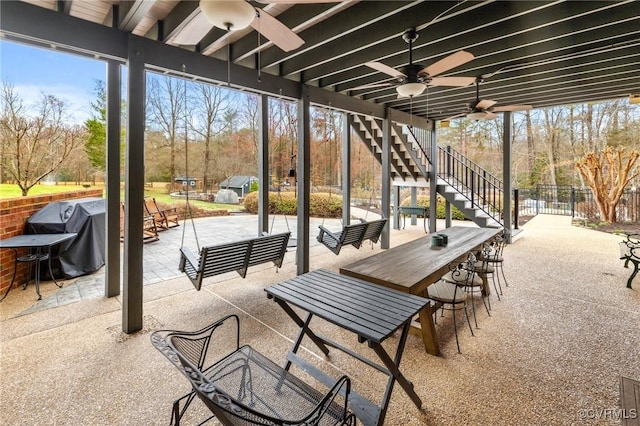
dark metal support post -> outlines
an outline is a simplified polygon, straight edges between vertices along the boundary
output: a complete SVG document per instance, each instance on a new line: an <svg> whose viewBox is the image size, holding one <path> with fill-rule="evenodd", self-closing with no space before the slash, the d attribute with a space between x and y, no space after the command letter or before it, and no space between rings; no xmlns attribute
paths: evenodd
<svg viewBox="0 0 640 426"><path fill-rule="evenodd" d="M382 177L381 182L382 186L381 195L381 205L382 217L389 218L390 216L391 172L391 120L386 117L383 121L382 154ZM390 245L390 227L388 221L381 234L381 249L387 249Z"/></svg>
<svg viewBox="0 0 640 426"><path fill-rule="evenodd" d="M470 181L471 181L470 185L471 191L470 190L471 196L471 203L472 207L478 204L477 201L477 197L475 187L475 174L471 173L471 169L468 169L468 171L467 175L470 175Z"/></svg>
<svg viewBox="0 0 640 426"><path fill-rule="evenodd" d="M519 228L519 189L515 188L517 189L514 189L514 229L518 230Z"/></svg>
<svg viewBox="0 0 640 426"><path fill-rule="evenodd" d="M112 297L120 295L120 169L121 108L121 80L120 63L113 60L107 60L107 81L106 88L107 92L106 125L106 231L107 238L105 255L105 297Z"/></svg>
<svg viewBox="0 0 640 426"><path fill-rule="evenodd" d="M350 210L351 188L351 130L350 130L353 123L353 117L350 113L345 113L343 122L342 149L342 191L343 195L342 210L342 223L345 225L349 224L351 215Z"/></svg>
<svg viewBox="0 0 640 426"><path fill-rule="evenodd" d="M268 135L269 125L268 115L269 109L269 97L265 94L260 95L259 114L259 120L258 155L259 159L258 170L259 198L258 205L258 234L260 235L265 232L269 232L269 173L269 139Z"/></svg>
<svg viewBox="0 0 640 426"><path fill-rule="evenodd" d="M298 102L298 128L297 173L297 247L296 255L297 263L297 274L300 275L309 271L309 255L310 233L309 226L310 204L309 200L310 196L310 103L306 85L302 90L302 94L301 98Z"/></svg>
<svg viewBox="0 0 640 426"><path fill-rule="evenodd" d="M400 219L400 187L393 185L392 187L393 192L392 196L393 200L393 225L394 229L399 229ZM414 189L415 187L411 188Z"/></svg>
<svg viewBox="0 0 640 426"><path fill-rule="evenodd" d="M575 193L575 189L572 185L570 195L571 216L573 219L575 216L575 206L576 198Z"/></svg>
<svg viewBox="0 0 640 426"><path fill-rule="evenodd" d="M503 124L504 128L503 133L503 186L502 190L503 198L503 210L502 214L503 218L503 224L504 228L510 231L512 228L512 217L511 210L512 202L511 198L512 194L512 122L512 113L508 111L504 113L504 119Z"/></svg>
<svg viewBox="0 0 640 426"><path fill-rule="evenodd" d="M411 201L411 206L417 206L417 188L415 187L411 187L410 191ZM417 215L412 215L411 218L411 225L416 225L417 223Z"/></svg>
<svg viewBox="0 0 640 426"><path fill-rule="evenodd" d="M430 197L429 216L429 232L432 233L436 232L437 224L437 214L436 210L437 200L437 191L438 161L433 161L431 165L431 169L429 173ZM435 126L432 126L430 134L431 157L435 159L438 158L437 136Z"/></svg>
<svg viewBox="0 0 640 426"><path fill-rule="evenodd" d="M141 330L143 326L143 237L144 175L145 105L145 74L143 52L135 43L136 36L129 36L127 68L128 83L127 88L128 93L127 98L128 113L126 149L125 184L124 271L122 325L123 331L128 334Z"/></svg>

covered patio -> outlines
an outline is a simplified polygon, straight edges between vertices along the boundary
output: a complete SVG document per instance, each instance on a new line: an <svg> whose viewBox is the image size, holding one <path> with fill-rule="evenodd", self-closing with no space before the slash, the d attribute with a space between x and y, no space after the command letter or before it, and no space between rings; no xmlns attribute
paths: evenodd
<svg viewBox="0 0 640 426"><path fill-rule="evenodd" d="M474 338L466 328L459 332L463 354L458 355L449 315L438 321L437 330L443 356L427 355L419 335L409 335L401 367L423 401L423 410L418 410L398 387L393 393L385 424L399 426L477 424L516 425L547 424L611 424L619 406L619 376L636 377L640 368L640 335L639 292L625 288L628 271L618 259L618 236L572 226L568 217L538 215L526 224L520 238L507 248L505 270L510 284L499 301L494 298L491 318L480 310ZM168 423L172 401L189 389L186 380L150 345L149 332L163 328L195 330L233 312L241 316L241 339L277 361L282 361L298 328L265 294L264 288L296 275L295 257L289 252L279 273L269 266L253 269L244 281L233 274L209 279L198 293L184 277L144 286L144 321L142 331L126 335L120 328L122 297L106 298L97 296L81 302L29 314L23 312L33 303L33 290L17 291L0 305L2 358L0 386L4 389L0 404L5 424L111 424L128 425ZM326 361L308 339L303 344L305 357L331 375L348 374L355 389L376 400L384 388L385 378L335 350ZM342 265L381 251L379 247L347 248L338 259L321 245L310 249L314 265L336 271ZM368 351L351 336L320 320L314 320L315 328L357 351ZM409 226L404 230L393 230L391 241L396 245L424 235L422 226ZM198 405L185 421L203 417L202 406ZM54 283L45 283L43 295L55 293ZM596 416L606 410L614 414ZM397 336L386 343L393 346Z"/></svg>
<svg viewBox="0 0 640 426"><path fill-rule="evenodd" d="M626 97L638 91L640 59L637 2L429 2L425 1L347 2L306 5L251 3L253 7L267 11L304 38L305 44L286 53L250 30L231 33L204 25L197 1L99 2L100 11L86 9L87 1L0 1L0 35L5 39L105 60L107 71L107 253L103 297L26 314L33 294L17 291L1 305L2 422L9 424L161 424L168 421L171 402L188 389L185 380L150 345L149 332L163 328L198 329L231 312L241 316L242 339L277 361L282 361L297 331L296 325L265 295L265 287L321 267L337 272L342 265L425 235L421 225L399 230L396 200L399 185L431 187L430 232L451 224L435 220L436 183L438 176L437 121L468 114L494 112L465 107L477 96L474 85L440 86L429 76L412 75L412 64L430 65L462 50L472 53L476 59L447 69L438 77L460 77L482 82L483 99L494 98L502 105L530 105L535 108ZM505 271L510 283L501 301L493 300L492 316L480 316L475 338L460 330L462 354L457 356L451 322L446 318L437 324L443 357L428 356L418 336L409 336L401 367L424 403L419 411L398 388L393 393L385 425L608 423L618 412L620 376L637 378L640 370L639 292L623 287L628 275L618 258L618 236L573 227L566 217L536 216L505 252ZM224 275L207 281L199 293L182 277L144 286L146 250L140 239L144 189L145 73L149 70L259 94L260 109L258 187L268 188L268 101L271 96L298 102L296 250L288 253L279 274L267 265L251 270L246 280ZM390 220L378 247L346 250L337 257L314 243L309 209L311 164L309 111L312 105L344 112L343 165L343 222L350 221L349 153L350 129L371 127L362 134L375 135L369 149L382 166L382 215ZM306 340L303 345L313 363L330 375L347 374L361 394L376 399L385 382L338 352L324 360ZM126 66L125 227L122 264L119 228L120 195L121 67ZM504 114L503 161L503 227L511 229L511 109L494 110ZM356 352L368 349L319 319L315 327ZM268 193L261 192L256 234L269 230ZM398 79L363 65L373 60L409 74ZM418 83L423 91L408 99L397 96L404 83ZM422 36L412 51L401 36L412 27ZM405 126L416 130L415 142L395 141ZM416 145L429 160L403 157Z"/></svg>
<svg viewBox="0 0 640 426"><path fill-rule="evenodd" d="M126 65L127 139L125 151L125 228L122 329L129 333L142 329L142 242L129 236L141 235L144 186L145 71L163 72L179 77L220 84L260 94L259 159L258 169L259 188L268 187L268 97L296 100L298 112L297 175L298 213L296 264L298 275L310 270L309 246L310 150L310 107L314 104L346 113L343 146L343 222L349 222L350 176L350 130L370 126L363 139L372 138L371 151L382 166L382 216L390 218L392 194L398 194L398 185L429 186L431 199L430 230L435 231L435 202L439 152L435 121L478 112L493 114L493 106L479 111L466 109L465 103L473 100L476 90L472 82L482 80L483 100L492 97L502 105L529 105L535 108L626 97L638 90L636 71L640 63L637 4L633 1L613 2L424 2L420 1L366 2L348 1L317 4L283 4L277 1L255 4L253 28L267 31L266 14L278 17L264 44L250 28L229 32L214 27L196 1L79 2L81 1L1 1L0 34L10 40L103 59L107 66L107 247L105 295L110 298L120 294L119 241L121 67ZM495 218L503 216L501 225L511 230L511 173L505 172ZM511 171L512 108L494 109L504 114L503 170ZM268 229L267 191L261 191L257 235ZM415 142L401 136L402 126L413 129ZM389 225L382 234L382 248L390 247ZM400 69L400 79L390 79L390 67ZM286 42L300 36L303 43L293 46ZM409 99L397 96L414 87ZM422 152L420 159L410 154L415 148ZM432 80L441 74L454 80ZM429 65L416 73L417 64ZM392 227L400 227L397 216Z"/></svg>

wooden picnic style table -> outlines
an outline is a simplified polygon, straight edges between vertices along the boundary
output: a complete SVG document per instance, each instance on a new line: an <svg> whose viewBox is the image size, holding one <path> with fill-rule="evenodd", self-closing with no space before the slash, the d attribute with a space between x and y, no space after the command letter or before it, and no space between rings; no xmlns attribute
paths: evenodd
<svg viewBox="0 0 640 426"><path fill-rule="evenodd" d="M449 271L449 264L462 260L470 252L476 250L484 243L490 240L501 232L501 228L483 228L456 226L437 232L448 236L448 244L443 246L431 246L431 235L425 236L358 261L340 268L340 273L414 295L428 297L428 286L436 282ZM422 337L427 352L434 355L439 355L439 348L436 337L435 327L432 316L433 310L430 304L419 312L419 319ZM485 277L483 277L485 292L490 292Z"/></svg>
<svg viewBox="0 0 640 426"><path fill-rule="evenodd" d="M330 388L334 382L328 375L297 355L303 337L307 335L326 356L330 354L327 346L340 350L388 376L387 385L379 405L369 401L353 390L349 395L349 407L364 426L379 426L383 425L394 384L396 380L416 406L421 409L422 402L415 392L412 383L407 380L399 368L412 318L429 303L426 299L406 294L323 269L309 272L265 289L269 298L273 298L300 328L297 336L287 356L286 371L294 364ZM311 330L310 323L314 315L356 335L359 343L366 343L377 355L382 365L370 360L350 349ZM399 328L401 332L393 358L381 344ZM307 312L304 320L292 309L293 305Z"/></svg>

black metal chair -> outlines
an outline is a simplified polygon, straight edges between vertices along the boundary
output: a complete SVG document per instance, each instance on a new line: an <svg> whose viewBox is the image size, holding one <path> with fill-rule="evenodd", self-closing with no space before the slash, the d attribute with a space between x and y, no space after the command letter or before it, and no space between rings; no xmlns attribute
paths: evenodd
<svg viewBox="0 0 640 426"><path fill-rule="evenodd" d="M495 273L500 290L500 294L502 294L502 290L501 281L504 281L506 287L510 286L509 285L504 272L504 261L503 252L510 236L510 231L504 228L501 233L496 236L490 244L491 250L487 255L487 262L491 265L495 267L496 271Z"/></svg>
<svg viewBox="0 0 640 426"><path fill-rule="evenodd" d="M472 264L464 266L481 277L484 277L487 281L491 279L498 300L501 300L502 290L499 280L496 279L496 265L491 263L492 254L494 253L494 249L490 243L484 243L479 254L479 258ZM491 307L489 299L489 308Z"/></svg>
<svg viewBox="0 0 640 426"><path fill-rule="evenodd" d="M466 305L467 293L465 290L468 284L473 279L474 271L460 267L458 263L450 265L451 275L456 277L456 281L452 282L441 279L427 288L429 299L435 302L436 306L441 308L441 316L443 316L445 310L450 310L453 314L452 322L453 320L454 331L458 353L461 353L457 330L456 313L457 310L463 310L472 336L474 335L471 325ZM434 310L434 322L437 323L438 309Z"/></svg>
<svg viewBox="0 0 640 426"><path fill-rule="evenodd" d="M339 378L327 393L322 393L273 362L248 345L239 346L239 318L235 315L229 315L198 331L188 332L165 330L154 332L151 337L152 345L165 355L189 380L193 390L175 401L172 408L171 425L178 425L196 395L223 425L355 425L355 416L347 410L348 399L350 391L350 380L346 375ZM215 354L212 358L209 352L212 348Z"/></svg>
<svg viewBox="0 0 640 426"><path fill-rule="evenodd" d="M476 258L474 254L470 253L467 259L467 265L461 263L457 265L453 265L453 270L452 270L441 278L444 281L463 287L466 292L472 296L479 294L488 315L491 316L490 307L487 303L488 296L483 293L484 285L482 280L472 269L467 267L475 264ZM471 303L475 326L478 329L477 317L475 307L475 303L472 297Z"/></svg>

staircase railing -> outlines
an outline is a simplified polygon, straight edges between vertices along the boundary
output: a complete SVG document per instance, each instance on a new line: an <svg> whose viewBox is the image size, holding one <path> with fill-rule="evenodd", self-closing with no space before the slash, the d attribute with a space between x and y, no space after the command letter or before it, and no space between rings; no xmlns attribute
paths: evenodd
<svg viewBox="0 0 640 426"><path fill-rule="evenodd" d="M502 181L448 145L446 148L438 147L438 163L437 167L438 177L446 182L467 198L474 206L479 208L497 222L502 224L503 198L503 186Z"/></svg>
<svg viewBox="0 0 640 426"><path fill-rule="evenodd" d="M503 184L501 180L448 145L446 148L438 147L437 172L438 177L446 182L471 202L473 207L477 207L502 226L503 200ZM429 163L434 164L431 155L432 139L430 131L412 126L405 126L406 131L413 137L416 144L422 152Z"/></svg>
<svg viewBox="0 0 640 426"><path fill-rule="evenodd" d="M404 127L407 131L413 138L416 144L422 152L424 156L430 164L432 164L431 153L431 148L432 140L430 131L420 128L405 125Z"/></svg>

